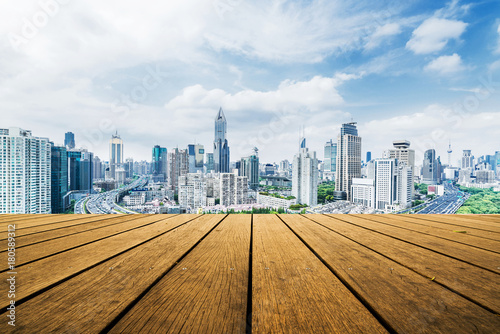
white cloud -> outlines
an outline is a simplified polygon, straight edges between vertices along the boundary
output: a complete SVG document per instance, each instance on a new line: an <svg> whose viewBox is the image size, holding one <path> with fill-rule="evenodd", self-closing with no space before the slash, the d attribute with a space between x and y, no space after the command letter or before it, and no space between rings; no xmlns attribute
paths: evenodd
<svg viewBox="0 0 500 334"><path fill-rule="evenodd" d="M379 25L372 35L368 40L364 48L369 50L379 46L383 40L391 36L397 35L397 34L401 33L401 28L400 24L396 23L389 23L380 26Z"/></svg>
<svg viewBox="0 0 500 334"><path fill-rule="evenodd" d="M430 62L425 68L426 71L431 71L446 75L447 74L455 73L461 71L465 68L462 63L461 57L455 53L453 55L447 56L442 56L435 59Z"/></svg>
<svg viewBox="0 0 500 334"><path fill-rule="evenodd" d="M417 28L413 32L411 39L407 42L406 47L411 50L416 54L426 54L436 52L442 50L447 44L450 39L458 39L465 30L468 24L461 21L444 19L432 17L426 20Z"/></svg>
<svg viewBox="0 0 500 334"><path fill-rule="evenodd" d="M497 42L498 43L497 46L496 53L500 53L500 23L497 28L498 37Z"/></svg>

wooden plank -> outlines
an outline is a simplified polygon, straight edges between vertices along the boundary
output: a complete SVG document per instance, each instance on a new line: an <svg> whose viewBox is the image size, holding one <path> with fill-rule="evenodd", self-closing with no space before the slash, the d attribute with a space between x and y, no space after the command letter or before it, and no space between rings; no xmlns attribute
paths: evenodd
<svg viewBox="0 0 500 334"><path fill-rule="evenodd" d="M468 234L490 238L500 238L500 225L498 229L486 226L480 225L474 222L468 221L470 220L457 219L452 215L442 215L442 217L438 217L434 216L430 217L427 215L400 215L405 217L405 219L410 220L416 223L422 224L427 226L431 226L451 230L466 230Z"/></svg>
<svg viewBox="0 0 500 334"><path fill-rule="evenodd" d="M476 236L460 233L453 232L453 230L440 229L410 222L402 215L352 215L355 217L365 218L398 228L414 231L426 235L433 236L453 242L459 243L483 249L500 254L500 240L496 239L487 239Z"/></svg>
<svg viewBox="0 0 500 334"><path fill-rule="evenodd" d="M109 226L96 230L92 230L54 240L50 240L25 247L16 249L16 266L18 267L43 258L49 256L75 248L120 234L128 232L138 228L144 227L161 219L159 217L151 216L146 217L138 216L137 219L130 220L118 225ZM8 263L0 263L0 272L8 270ZM123 219L129 218L127 214Z"/></svg>
<svg viewBox="0 0 500 334"><path fill-rule="evenodd" d="M500 277L496 274L468 264L400 240L395 239L343 221L320 215L308 216L304 217L309 218L341 235L357 242L424 276L435 281L489 309L500 314Z"/></svg>
<svg viewBox="0 0 500 334"><path fill-rule="evenodd" d="M162 332L177 333L181 332L190 333L245 333L246 322L249 269L249 257L251 226L251 215L232 215L227 218L214 230L163 278L111 329L109 333L137 333L141 332L148 333Z"/></svg>
<svg viewBox="0 0 500 334"><path fill-rule="evenodd" d="M496 259L492 258L492 254L497 254L489 251L443 239L413 231L403 229L378 222L375 215L367 215L356 217L349 215L325 215L351 223L355 225L365 227L369 229L392 237L401 240L405 241L460 260L500 274L500 267Z"/></svg>
<svg viewBox="0 0 500 334"><path fill-rule="evenodd" d="M101 216L67 222L62 222L54 224L37 226L20 230L16 230L16 241L21 242L26 245L34 242L23 241L32 238L37 242L41 240L47 240L64 235L68 235L82 231L89 230L96 227L108 225L118 222L134 219L130 214L125 220L121 214L120 216L114 215L103 215ZM0 241L7 239L8 232L0 232ZM21 246L18 242L17 247Z"/></svg>
<svg viewBox="0 0 500 334"><path fill-rule="evenodd" d="M467 220L474 223L487 226L494 227L498 227L500 224L500 215L476 215L472 214L468 215L458 214L453 215L453 216L459 219L463 220ZM431 215L427 215L433 217L435 217L440 215L433 214Z"/></svg>
<svg viewBox="0 0 500 334"><path fill-rule="evenodd" d="M62 238L68 236L87 232L94 231L100 228L117 225L134 219L133 215L127 215L126 217L122 216L109 218L102 217L99 219L95 219L75 225L31 234L23 235L16 235L16 249L33 245L38 243ZM7 243L3 244L0 244L0 253L7 251Z"/></svg>
<svg viewBox="0 0 500 334"><path fill-rule="evenodd" d="M17 268L18 275L22 277L22 281L19 283L21 288L17 291L16 296L18 299L25 299L32 295L39 293L42 290L59 283L88 269L142 244L185 223L190 220L198 218L198 215L181 215L175 216L173 215L157 216L156 223L143 228L124 233L105 239L40 260L33 262L28 265ZM47 275L47 268L51 268L50 275ZM43 281L39 277L44 277ZM86 254L92 254L88 257Z"/></svg>
<svg viewBox="0 0 500 334"><path fill-rule="evenodd" d="M252 332L259 333L303 333L307 332L328 333L369 333L386 332L384 328L376 319L294 234L274 215L254 215L252 277Z"/></svg>
<svg viewBox="0 0 500 334"><path fill-rule="evenodd" d="M18 231L24 229L36 226L40 226L45 225L50 229L50 225L55 224L59 222L70 222L95 217L99 217L96 215L43 215L43 216L30 219L22 220L14 222ZM0 226L0 230L3 231L11 223L2 223Z"/></svg>
<svg viewBox="0 0 500 334"><path fill-rule="evenodd" d="M142 245L107 261L68 280L16 307L19 315L15 330L8 329L7 333L17 332L60 333L99 333L147 289L165 275L183 255L187 252L221 220L225 217L221 215L205 215L158 237ZM179 221L183 216L187 220L188 216L182 215L167 221Z"/></svg>
<svg viewBox="0 0 500 334"><path fill-rule="evenodd" d="M386 320L396 332L407 333L456 333L493 332L500 328L500 317L471 302L430 280L387 258L340 235L314 223L302 216L296 215L282 215L281 217L337 274Z"/></svg>

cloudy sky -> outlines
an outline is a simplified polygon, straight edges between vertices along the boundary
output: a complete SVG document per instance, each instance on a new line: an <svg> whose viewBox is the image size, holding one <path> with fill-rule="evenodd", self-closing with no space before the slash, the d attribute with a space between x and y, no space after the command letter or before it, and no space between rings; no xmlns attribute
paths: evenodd
<svg viewBox="0 0 500 334"><path fill-rule="evenodd" d="M109 155L107 143L112 133L118 131L124 141L125 155L136 160L150 160L153 145L183 148L196 141L212 152L215 117L220 106L228 119L228 135L232 161L250 153L252 147L259 147L262 162L275 162L292 158L298 148L299 132L303 126L309 147L322 159L324 143L337 135L342 122L356 121L362 138L363 158L368 150L377 158L397 139L410 139L420 160L425 149L434 148L446 163L449 140L454 150L452 164L459 158L463 149L472 149L475 157L500 151L500 4L499 0L461 1L275 0L185 0L181 1L73 0L3 1L0 16L0 127L16 126L32 130L35 136L48 137L56 143L63 143L65 131L75 132L77 146L86 147L107 161Z"/></svg>

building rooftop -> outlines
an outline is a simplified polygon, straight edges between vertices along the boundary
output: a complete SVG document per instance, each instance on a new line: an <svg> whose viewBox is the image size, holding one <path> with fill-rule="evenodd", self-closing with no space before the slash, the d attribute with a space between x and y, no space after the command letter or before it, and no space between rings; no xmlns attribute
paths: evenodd
<svg viewBox="0 0 500 334"><path fill-rule="evenodd" d="M457 215L206 215L0 215L1 239L7 239L7 225L16 225L16 273L10 275L6 260L2 265L4 296L0 301L4 319L0 326L1 333L165 332L268 333L273 332L314 333L495 333L500 327L500 217L491 215L469 216ZM16 275L16 327L7 325L7 277ZM7 241L0 245L6 253Z"/></svg>

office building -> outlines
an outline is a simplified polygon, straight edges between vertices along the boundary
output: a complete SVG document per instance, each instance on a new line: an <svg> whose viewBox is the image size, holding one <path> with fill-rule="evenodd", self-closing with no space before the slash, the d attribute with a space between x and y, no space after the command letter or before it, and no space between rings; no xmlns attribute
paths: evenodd
<svg viewBox="0 0 500 334"><path fill-rule="evenodd" d="M424 152L424 156L422 172L422 182L429 185L433 185L438 184L438 174L439 172L438 161L436 158L435 151L434 149L430 149Z"/></svg>
<svg viewBox="0 0 500 334"><path fill-rule="evenodd" d="M0 129L0 214L47 214L51 213L51 146L48 138L41 138L32 136L32 132L15 127L7 129Z"/></svg>
<svg viewBox="0 0 500 334"><path fill-rule="evenodd" d="M179 177L187 174L189 170L188 158L188 154L187 150L177 149L179 148L174 148L167 154L168 158L168 189L172 190L176 194L178 194L178 182Z"/></svg>
<svg viewBox="0 0 500 334"><path fill-rule="evenodd" d="M325 144L324 149L323 175L323 179L330 181L335 181L336 168L337 158L337 143L330 140Z"/></svg>
<svg viewBox="0 0 500 334"><path fill-rule="evenodd" d="M393 159L397 159L398 163L398 167L401 173L406 173L407 176L410 171L412 176L411 179L402 178L409 182L400 182L398 186L408 188L408 192L406 196L403 196L407 199L403 201L406 204L412 201L414 192L413 181L413 177L415 175L415 151L410 148L411 143L407 140L397 140L393 141L393 148L388 150L386 153L387 158ZM403 188L398 189L401 195L404 191ZM406 170L403 164L408 167Z"/></svg>
<svg viewBox="0 0 500 334"><path fill-rule="evenodd" d="M280 162L279 167L279 172L280 176L289 177L291 173L291 165L289 161L288 160L284 160Z"/></svg>
<svg viewBox="0 0 500 334"><path fill-rule="evenodd" d="M352 183L352 202L356 204L362 205L368 207L375 208L375 180L370 178L353 178Z"/></svg>
<svg viewBox="0 0 500 334"><path fill-rule="evenodd" d="M60 213L64 213L66 208L65 197L68 192L68 156L66 147L62 147L51 145L51 211L53 214Z"/></svg>
<svg viewBox="0 0 500 334"><path fill-rule="evenodd" d="M168 178L168 155L167 148L161 147L159 145L155 145L152 150L151 175L153 173L153 177L158 176L163 176L163 181L166 181Z"/></svg>
<svg viewBox="0 0 500 334"><path fill-rule="evenodd" d="M206 172L209 173L214 171L215 170L214 159L214 154L212 153L207 153L206 156L207 159L206 164Z"/></svg>
<svg viewBox="0 0 500 334"><path fill-rule="evenodd" d="M224 113L221 107L215 119L215 128L214 151L214 171L217 173L230 173L230 153L227 138L226 139L227 131L227 122Z"/></svg>
<svg viewBox="0 0 500 334"><path fill-rule="evenodd" d="M474 158L471 154L471 150L463 150L463 153L461 161L461 168L464 169L470 168L474 169Z"/></svg>
<svg viewBox="0 0 500 334"><path fill-rule="evenodd" d="M111 178L116 178L115 172L116 168L122 165L124 160L123 155L124 150L123 147L123 141L117 133L110 139L109 145L110 155L109 161L110 173Z"/></svg>
<svg viewBox="0 0 500 334"><path fill-rule="evenodd" d="M97 156L95 156L93 160L93 179L96 180L100 179L104 179L104 173L103 164L99 157Z"/></svg>
<svg viewBox="0 0 500 334"><path fill-rule="evenodd" d="M247 157L242 158L240 162L239 176L246 176L249 181L249 188L253 190L257 190L259 186L259 164L258 149L254 147L254 153Z"/></svg>
<svg viewBox="0 0 500 334"><path fill-rule="evenodd" d="M479 184L483 184L494 183L495 179L495 175L494 171L490 170L478 170L480 171L476 171L476 183Z"/></svg>
<svg viewBox="0 0 500 334"><path fill-rule="evenodd" d="M352 183L352 178L361 178L361 137L359 137L355 122L351 122L342 125L340 133L338 137L337 146L337 154L336 179L335 187L336 191L342 191L346 193L346 198L349 200L353 199L350 194Z"/></svg>
<svg viewBox="0 0 500 334"><path fill-rule="evenodd" d="M84 149L74 149L67 152L68 156L68 168L69 190L72 191L85 191L90 193L93 188L93 154Z"/></svg>
<svg viewBox="0 0 500 334"><path fill-rule="evenodd" d="M371 156L371 152L369 150L366 154L366 163L367 163L372 160Z"/></svg>
<svg viewBox="0 0 500 334"><path fill-rule="evenodd" d="M204 157L205 153L204 146L199 144L195 145L196 144L190 144L189 146L188 144L189 173L196 173L201 172L201 174L204 170Z"/></svg>
<svg viewBox="0 0 500 334"><path fill-rule="evenodd" d="M297 203L306 204L312 207L317 205L318 177L318 160L314 151L310 152L306 146L306 142L305 138L302 138L300 144L299 152L294 156L292 178L292 195L297 199Z"/></svg>
<svg viewBox="0 0 500 334"><path fill-rule="evenodd" d="M275 173L276 169L274 164L268 164L270 163L266 164L265 163L264 170L264 175L269 176L273 176Z"/></svg>
<svg viewBox="0 0 500 334"><path fill-rule="evenodd" d="M68 149L66 150L74 149L76 145L75 144L75 140L74 133L70 132L66 132L65 135L64 146Z"/></svg>

